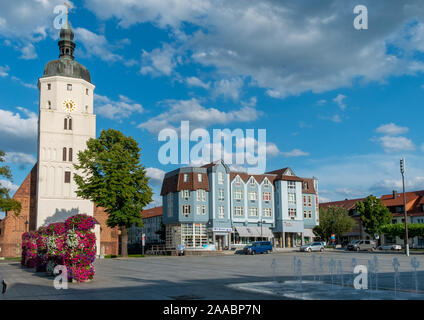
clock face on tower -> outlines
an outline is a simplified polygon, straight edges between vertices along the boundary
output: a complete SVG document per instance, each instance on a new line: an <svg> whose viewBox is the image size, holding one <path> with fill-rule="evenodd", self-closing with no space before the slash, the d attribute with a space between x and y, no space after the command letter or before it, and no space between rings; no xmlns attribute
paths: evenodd
<svg viewBox="0 0 424 320"><path fill-rule="evenodd" d="M75 102L71 99L68 99L63 101L63 107L65 111L70 113L71 112L76 110L76 106Z"/></svg>

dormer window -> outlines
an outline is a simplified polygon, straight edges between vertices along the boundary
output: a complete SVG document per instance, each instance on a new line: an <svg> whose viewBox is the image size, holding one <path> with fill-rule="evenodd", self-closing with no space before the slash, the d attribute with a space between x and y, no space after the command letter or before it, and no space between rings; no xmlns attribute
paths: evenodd
<svg viewBox="0 0 424 320"><path fill-rule="evenodd" d="M184 179L183 180L184 182L188 182L188 174L184 174Z"/></svg>
<svg viewBox="0 0 424 320"><path fill-rule="evenodd" d="M253 177L251 177L250 180L250 184L251 186L255 186L255 181Z"/></svg>
<svg viewBox="0 0 424 320"><path fill-rule="evenodd" d="M269 180L265 178L264 181L264 187L269 187Z"/></svg>
<svg viewBox="0 0 424 320"><path fill-rule="evenodd" d="M198 174L198 182L202 182L203 180L203 175L202 174Z"/></svg>
<svg viewBox="0 0 424 320"><path fill-rule="evenodd" d="M306 182L304 182L304 189L308 189L308 183Z"/></svg>
<svg viewBox="0 0 424 320"><path fill-rule="evenodd" d="M241 181L240 176L237 176L236 179L235 183L237 184L235 185L240 185L241 183Z"/></svg>

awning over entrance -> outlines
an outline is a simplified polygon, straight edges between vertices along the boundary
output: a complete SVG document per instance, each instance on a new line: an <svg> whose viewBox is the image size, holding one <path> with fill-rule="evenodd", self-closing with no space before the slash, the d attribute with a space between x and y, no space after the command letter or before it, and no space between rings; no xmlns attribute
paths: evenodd
<svg viewBox="0 0 424 320"><path fill-rule="evenodd" d="M235 228L240 237L261 237L261 233L262 233L262 237L271 238L269 237L274 237L273 234L269 228L264 226L261 232L261 227L254 227L236 226Z"/></svg>
<svg viewBox="0 0 424 320"><path fill-rule="evenodd" d="M304 232L303 233L304 237L315 237L314 233L313 233L312 229L304 229Z"/></svg>

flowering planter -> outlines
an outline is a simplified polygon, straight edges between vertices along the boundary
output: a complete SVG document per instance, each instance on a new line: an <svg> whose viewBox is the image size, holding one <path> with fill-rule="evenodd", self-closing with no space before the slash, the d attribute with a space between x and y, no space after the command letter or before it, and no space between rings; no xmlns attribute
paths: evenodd
<svg viewBox="0 0 424 320"><path fill-rule="evenodd" d="M97 222L93 217L82 214L69 217L65 222L53 223L45 227L41 227L34 233L24 233L22 236L22 254L21 265L28 267L35 267L37 272L45 272L49 275L54 275L54 268L58 265L65 265L67 269L68 280L74 282L86 282L93 279L95 272L93 264L96 256L96 238L92 230Z"/></svg>

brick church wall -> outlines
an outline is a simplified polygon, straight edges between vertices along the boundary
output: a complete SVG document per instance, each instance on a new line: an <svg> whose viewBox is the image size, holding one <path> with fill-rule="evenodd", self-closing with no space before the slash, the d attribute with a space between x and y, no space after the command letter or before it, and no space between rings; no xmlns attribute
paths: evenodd
<svg viewBox="0 0 424 320"><path fill-rule="evenodd" d="M37 200L36 193L37 171L37 164L36 164L15 193L13 199L20 201L22 206L21 213L17 216L12 212L8 212L3 220L0 221L0 257L20 257L21 253L21 237L23 232L30 231L35 231L36 227L36 214ZM100 246L105 248L105 254L118 254L118 245L119 229L108 227L106 223L107 219L107 213L105 213L103 208L95 207L94 216L100 224L101 236L101 242ZM28 224L24 223L28 220Z"/></svg>
<svg viewBox="0 0 424 320"><path fill-rule="evenodd" d="M17 216L12 212L7 212L5 218L0 223L0 256L7 257L19 257L21 254L21 237L23 233L29 230L32 231L35 229L36 199L37 164L35 165L16 192L13 198L21 203L22 207L20 214ZM28 224L24 223L28 220Z"/></svg>
<svg viewBox="0 0 424 320"><path fill-rule="evenodd" d="M113 228L108 227L107 224L108 215L104 210L104 208L95 206L94 211L94 218L99 222L100 226L100 231L101 247L104 247L104 254L117 255L119 248L119 234L120 232L117 227Z"/></svg>

